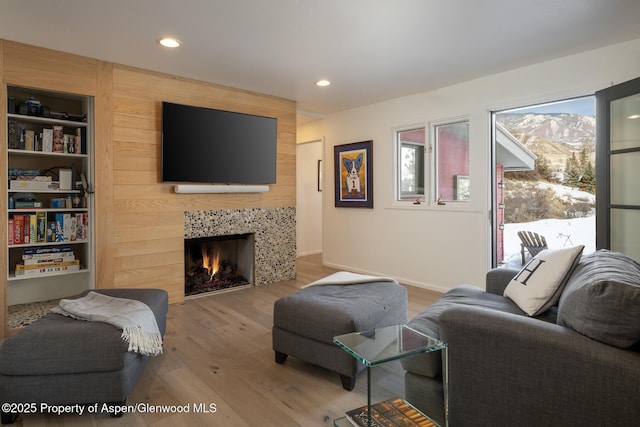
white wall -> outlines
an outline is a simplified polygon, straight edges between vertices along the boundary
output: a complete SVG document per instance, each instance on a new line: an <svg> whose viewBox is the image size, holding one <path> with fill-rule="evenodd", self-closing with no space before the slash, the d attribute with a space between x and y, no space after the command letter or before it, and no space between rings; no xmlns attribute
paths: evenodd
<svg viewBox="0 0 640 427"><path fill-rule="evenodd" d="M322 202L323 192L318 191L318 160L323 160L324 143L321 139L297 144L296 149L296 186L297 194L296 227L297 256L317 254L322 252Z"/></svg>
<svg viewBox="0 0 640 427"><path fill-rule="evenodd" d="M597 90L640 76L640 39L558 59L466 82L437 90L413 95L334 114L324 119L322 125L314 124L313 129L302 126L299 132L309 140L325 137L325 174L323 260L327 265L352 271L392 276L402 282L439 290L446 290L462 283L484 286L484 278L490 263L489 210L490 158L490 111L592 94ZM452 206L416 206L409 204L405 209L393 207L393 156L392 131L395 127L416 124L466 115L470 118L470 151L471 202L467 209L457 209ZM365 140L373 140L374 178L374 209L335 208L333 194L333 146Z"/></svg>

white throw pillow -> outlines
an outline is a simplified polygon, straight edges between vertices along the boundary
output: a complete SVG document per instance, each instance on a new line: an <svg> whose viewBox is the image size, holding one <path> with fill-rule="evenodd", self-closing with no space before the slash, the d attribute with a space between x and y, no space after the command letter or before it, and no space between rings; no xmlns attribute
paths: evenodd
<svg viewBox="0 0 640 427"><path fill-rule="evenodd" d="M535 316L544 312L557 303L564 287L580 259L584 245L558 249L547 249L540 252L524 266L520 272L512 279L505 289L504 295L512 300L526 313L530 316Z"/></svg>

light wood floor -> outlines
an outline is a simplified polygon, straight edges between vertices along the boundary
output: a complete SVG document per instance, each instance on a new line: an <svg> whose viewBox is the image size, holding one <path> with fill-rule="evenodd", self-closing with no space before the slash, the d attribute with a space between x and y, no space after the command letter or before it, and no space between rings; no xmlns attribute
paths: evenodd
<svg viewBox="0 0 640 427"><path fill-rule="evenodd" d="M111 418L108 414L90 415L21 415L16 426L204 426L261 426L269 427L306 426L332 426L334 419L343 416L345 411L366 404L366 373L361 374L352 393L342 389L338 375L290 357L281 366L275 363L271 343L272 312L274 302L279 298L295 291L305 284L336 271L322 266L320 254L298 258L296 279L275 284L191 299L182 304L174 304L169 307L163 355L153 359L128 397L127 404L150 408L166 405L188 406L190 413L129 413L120 418ZM372 369L377 385L373 397L388 398L402 388L402 369L393 363ZM409 286L409 318L434 302L441 294ZM197 405L208 407L215 404L215 413L193 413Z"/></svg>

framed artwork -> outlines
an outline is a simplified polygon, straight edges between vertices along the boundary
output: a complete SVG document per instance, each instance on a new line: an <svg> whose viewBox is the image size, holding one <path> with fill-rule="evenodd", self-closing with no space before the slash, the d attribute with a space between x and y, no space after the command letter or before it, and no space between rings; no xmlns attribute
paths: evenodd
<svg viewBox="0 0 640 427"><path fill-rule="evenodd" d="M373 165L372 152L372 141L361 142L334 146L335 191L335 207L356 207L373 208L373 178L372 169Z"/></svg>

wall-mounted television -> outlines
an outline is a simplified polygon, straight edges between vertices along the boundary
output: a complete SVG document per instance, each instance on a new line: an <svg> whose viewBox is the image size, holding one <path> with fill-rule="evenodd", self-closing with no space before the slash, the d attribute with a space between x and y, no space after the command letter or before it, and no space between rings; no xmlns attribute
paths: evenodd
<svg viewBox="0 0 640 427"><path fill-rule="evenodd" d="M277 144L277 119L273 118L214 109L162 102L162 183L251 184L276 184Z"/></svg>

